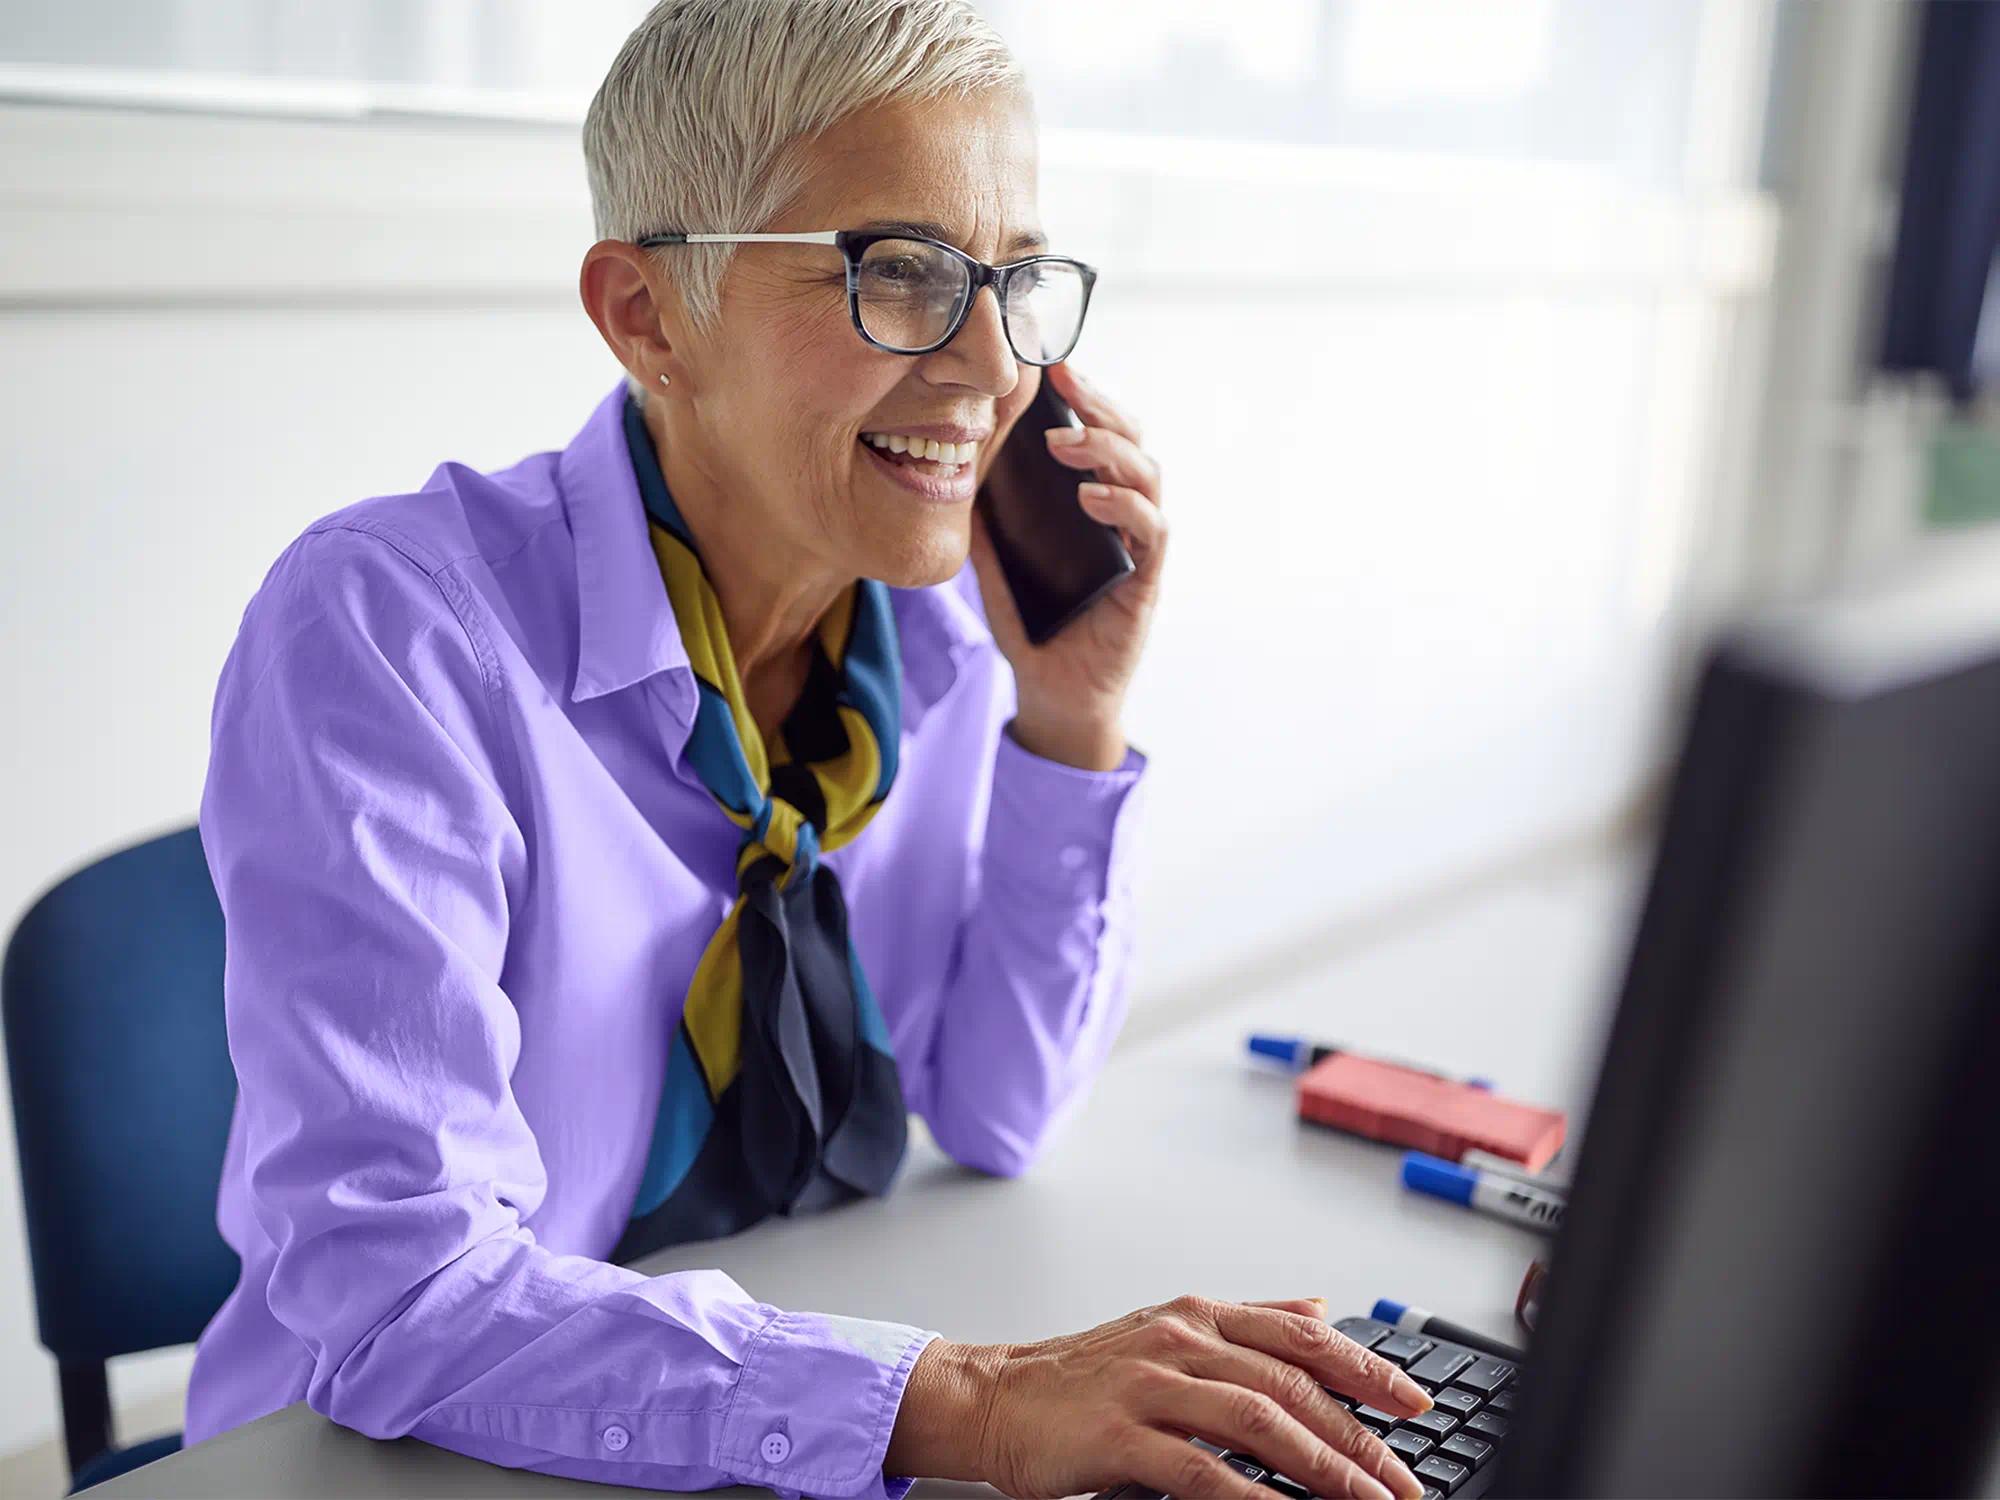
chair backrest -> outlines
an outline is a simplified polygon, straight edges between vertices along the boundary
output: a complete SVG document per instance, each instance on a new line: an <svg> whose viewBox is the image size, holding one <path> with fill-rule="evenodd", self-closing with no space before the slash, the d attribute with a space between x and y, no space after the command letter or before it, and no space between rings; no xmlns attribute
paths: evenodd
<svg viewBox="0 0 2000 1500"><path fill-rule="evenodd" d="M22 918L6 949L0 990L41 1342L63 1363L93 1360L193 1341L235 1285L239 1263L215 1225L217 1193L236 1085L226 1041L223 1000L224 927L196 829L188 828L114 853L69 876L43 895Z"/></svg>

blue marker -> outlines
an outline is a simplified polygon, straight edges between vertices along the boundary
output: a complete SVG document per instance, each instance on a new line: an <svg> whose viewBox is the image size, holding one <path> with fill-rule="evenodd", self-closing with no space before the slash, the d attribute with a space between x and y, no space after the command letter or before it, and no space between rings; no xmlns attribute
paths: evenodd
<svg viewBox="0 0 2000 1500"><path fill-rule="evenodd" d="M1388 1324L1402 1332L1418 1334L1459 1344L1497 1358L1518 1362L1526 1358L1520 1349L1443 1319L1422 1308L1408 1305L1385 1298L1375 1302L1371 1315L1376 1321Z"/></svg>
<svg viewBox="0 0 2000 1500"><path fill-rule="evenodd" d="M1328 1056L1340 1053L1360 1057L1366 1056L1350 1049L1306 1042L1303 1038L1253 1034L1248 1038L1248 1048L1253 1055L1278 1061L1293 1073L1302 1073ZM1460 1078L1428 1068L1394 1059L1371 1058L1367 1059L1443 1081L1462 1084L1485 1091L1492 1091L1493 1083L1483 1078Z"/></svg>
<svg viewBox="0 0 2000 1500"><path fill-rule="evenodd" d="M1406 1188L1468 1207L1550 1234L1560 1228L1567 1201L1566 1194L1556 1188L1472 1168L1412 1150L1404 1155L1400 1176Z"/></svg>

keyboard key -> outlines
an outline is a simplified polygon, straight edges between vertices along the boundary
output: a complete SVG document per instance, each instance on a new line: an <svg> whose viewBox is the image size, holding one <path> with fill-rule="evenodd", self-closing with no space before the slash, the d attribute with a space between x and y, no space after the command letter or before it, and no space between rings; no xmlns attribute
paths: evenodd
<svg viewBox="0 0 2000 1500"><path fill-rule="evenodd" d="M1446 1500L1445 1492L1431 1485L1425 1484L1420 1495L1420 1500Z"/></svg>
<svg viewBox="0 0 2000 1500"><path fill-rule="evenodd" d="M1386 1444L1406 1466L1412 1468L1433 1449L1434 1443L1430 1438L1420 1433L1404 1428L1390 1433L1385 1440Z"/></svg>
<svg viewBox="0 0 2000 1500"><path fill-rule="evenodd" d="M1429 1382L1433 1387L1446 1385L1463 1370L1474 1363L1475 1357L1471 1352L1455 1348L1437 1347L1406 1367L1407 1374L1420 1382Z"/></svg>
<svg viewBox="0 0 2000 1500"><path fill-rule="evenodd" d="M1391 1413L1366 1405L1356 1407L1352 1415L1379 1434L1385 1433L1396 1426L1402 1419Z"/></svg>
<svg viewBox="0 0 2000 1500"><path fill-rule="evenodd" d="M1433 1394L1435 1406L1446 1410L1463 1421L1481 1407L1482 1399L1478 1393L1459 1387L1448 1387Z"/></svg>
<svg viewBox="0 0 2000 1500"><path fill-rule="evenodd" d="M1243 1456L1232 1454L1223 1460L1228 1467L1235 1469L1253 1482L1260 1480L1266 1472L1263 1466Z"/></svg>
<svg viewBox="0 0 2000 1500"><path fill-rule="evenodd" d="M1460 1432L1450 1437L1438 1447L1440 1453L1476 1471L1493 1456L1494 1444Z"/></svg>
<svg viewBox="0 0 2000 1500"><path fill-rule="evenodd" d="M1456 1416L1434 1405L1430 1410L1404 1421L1404 1426L1416 1429L1434 1441L1441 1440L1455 1430L1460 1424Z"/></svg>
<svg viewBox="0 0 2000 1500"><path fill-rule="evenodd" d="M1514 1365L1488 1357L1481 1357L1474 1361L1471 1366L1455 1377L1456 1383L1469 1388L1489 1395L1498 1391L1513 1379Z"/></svg>
<svg viewBox="0 0 2000 1500"><path fill-rule="evenodd" d="M1395 1331L1391 1326L1371 1318L1350 1317L1337 1320L1333 1326L1336 1331L1367 1348L1372 1348Z"/></svg>
<svg viewBox="0 0 2000 1500"><path fill-rule="evenodd" d="M1510 1429L1510 1424L1507 1418L1491 1410L1478 1412L1464 1423L1464 1431L1495 1443L1505 1438Z"/></svg>
<svg viewBox="0 0 2000 1500"><path fill-rule="evenodd" d="M1267 1473L1259 1483L1278 1492L1289 1500L1312 1500L1311 1491L1280 1473Z"/></svg>
<svg viewBox="0 0 2000 1500"><path fill-rule="evenodd" d="M1206 1452L1219 1457L1225 1454L1228 1450L1196 1437L1191 1437L1189 1441Z"/></svg>
<svg viewBox="0 0 2000 1500"><path fill-rule="evenodd" d="M1512 1414L1517 1394L1509 1388L1491 1396L1487 1404L1489 1410L1503 1414Z"/></svg>
<svg viewBox="0 0 2000 1500"><path fill-rule="evenodd" d="M1433 1455L1423 1460L1413 1472L1422 1480L1427 1480L1438 1487L1447 1497L1454 1494L1465 1484L1471 1473L1464 1465Z"/></svg>
<svg viewBox="0 0 2000 1500"><path fill-rule="evenodd" d="M1374 1352L1401 1367L1429 1352L1434 1346L1433 1341L1408 1333L1394 1333L1374 1345Z"/></svg>

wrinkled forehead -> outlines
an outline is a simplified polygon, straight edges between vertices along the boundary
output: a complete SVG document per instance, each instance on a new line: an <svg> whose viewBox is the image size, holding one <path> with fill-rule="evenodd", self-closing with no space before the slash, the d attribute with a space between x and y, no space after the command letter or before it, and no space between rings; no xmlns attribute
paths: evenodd
<svg viewBox="0 0 2000 1500"><path fill-rule="evenodd" d="M808 228L868 229L928 235L982 257L1008 258L1046 247L1038 206L1038 158L1034 112L1025 97L1010 91L995 91L966 98L877 105L850 115L805 148L808 184L785 217L815 220Z"/></svg>

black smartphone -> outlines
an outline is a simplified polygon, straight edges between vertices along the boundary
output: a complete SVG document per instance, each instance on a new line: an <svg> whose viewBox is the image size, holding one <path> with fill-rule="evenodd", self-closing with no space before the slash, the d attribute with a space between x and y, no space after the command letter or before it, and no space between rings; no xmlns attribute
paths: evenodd
<svg viewBox="0 0 2000 1500"><path fill-rule="evenodd" d="M1031 645L1043 644L1136 568L1116 529L1092 518L1078 504L1077 485L1096 477L1094 471L1066 467L1052 455L1043 432L1051 427L1084 425L1044 374L1036 397L1018 419L998 453L975 500L986 521L995 552Z"/></svg>

